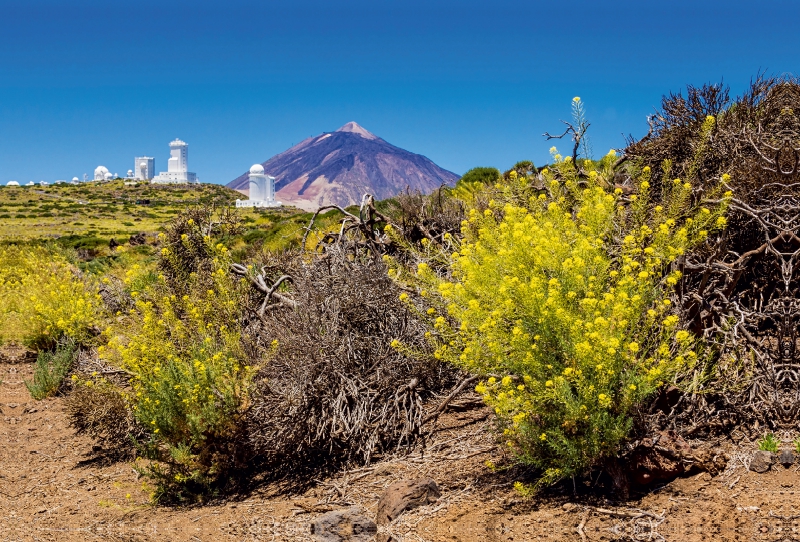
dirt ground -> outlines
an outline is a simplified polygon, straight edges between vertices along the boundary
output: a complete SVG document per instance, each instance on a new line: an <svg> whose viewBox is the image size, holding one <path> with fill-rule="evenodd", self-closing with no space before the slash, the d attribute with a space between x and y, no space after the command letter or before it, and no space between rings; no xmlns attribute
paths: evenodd
<svg viewBox="0 0 800 542"><path fill-rule="evenodd" d="M303 495L284 495L269 486L247 495L189 508L170 508L150 505L150 489L127 462L104 464L93 459L96 452L90 439L76 434L68 425L61 398L33 401L23 383L33 375L29 357L5 355L0 370L0 541L40 541L107 540L130 541L311 541L310 523L322 513L358 504L373 515L382 490L394 481L429 476L440 485L442 496L438 502L407 512L382 530L399 542L478 541L574 541L651 540L684 542L707 541L800 541L800 474L797 467L775 467L765 475L747 471L749 449L734 451L727 471L715 477L705 473L678 479L645 495L622 503L603 502L600 497L545 497L525 500L514 492L507 477L492 474L484 462L503 460L487 431L487 411L479 409L445 415L424 453L391 458L322 481Z"/></svg>

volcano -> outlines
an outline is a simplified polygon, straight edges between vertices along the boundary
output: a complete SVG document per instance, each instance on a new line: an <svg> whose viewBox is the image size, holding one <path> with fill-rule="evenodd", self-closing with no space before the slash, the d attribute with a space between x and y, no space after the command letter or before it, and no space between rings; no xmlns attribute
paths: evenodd
<svg viewBox="0 0 800 542"><path fill-rule="evenodd" d="M337 130L309 138L262 163L265 173L276 178L276 199L287 205L292 205L305 210L314 210L323 205L335 204L343 207L359 203L364 193L370 193L377 199L390 198L406 190L429 193L442 185L453 186L460 176L438 166L426 157L394 146L354 122L349 122ZM245 172L226 186L247 194L249 173Z"/></svg>

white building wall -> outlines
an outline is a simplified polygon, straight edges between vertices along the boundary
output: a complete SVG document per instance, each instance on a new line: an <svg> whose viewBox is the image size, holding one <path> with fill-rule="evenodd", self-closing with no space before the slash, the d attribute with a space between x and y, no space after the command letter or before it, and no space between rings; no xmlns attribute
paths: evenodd
<svg viewBox="0 0 800 542"><path fill-rule="evenodd" d="M145 156L143 157L136 157L133 172L134 170L134 179L139 180L151 180L155 175L155 171L154 158ZM145 166L141 167L144 162Z"/></svg>

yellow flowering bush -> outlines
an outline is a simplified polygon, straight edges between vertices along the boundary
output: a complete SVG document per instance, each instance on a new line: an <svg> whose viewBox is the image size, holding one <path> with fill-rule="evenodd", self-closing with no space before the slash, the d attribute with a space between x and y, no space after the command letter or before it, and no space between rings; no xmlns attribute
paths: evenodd
<svg viewBox="0 0 800 542"><path fill-rule="evenodd" d="M255 369L247 364L241 341L239 324L243 287L227 273L230 263L226 248L205 236L198 226L179 220L163 241L165 245L159 264L161 269L179 265L180 251L169 247L170 242L191 243L195 250L190 256L194 259L207 255L199 269L203 272L188 272L182 276L165 277L163 273L134 297L135 305L123 323L107 330L110 343L99 352L131 375L131 406L135 419L149 431L152 438L146 455L154 461L147 472L160 482L156 497L165 496L181 498L203 493L236 462L235 436L242 428L241 417L245 410ZM125 278L130 285L141 281L135 275ZM180 233L173 230L189 227L189 232Z"/></svg>
<svg viewBox="0 0 800 542"><path fill-rule="evenodd" d="M672 314L669 294L681 275L669 265L691 248L704 240L711 230L724 226L725 203L711 207L691 204L691 184L677 179L664 183L659 201L651 201L649 168L634 173L635 185L629 197L612 188L610 166L613 156L596 163L586 161L582 167L591 169L586 177L578 177L572 162L558 158L551 171L544 170L541 190L532 190L528 179L514 177L498 189L485 211L471 210L463 226L461 243L451 242L449 276L442 277L423 262L416 272L426 289L438 293L447 317L438 314L432 321L438 356L484 378L476 389L497 414L505 445L523 462L540 468L543 484L575 474L615 454L631 427L636 407L658 387L695 362L698 348L692 335L679 328L678 317Z"/></svg>
<svg viewBox="0 0 800 542"><path fill-rule="evenodd" d="M61 339L68 339L79 345L92 337L92 329L99 321L101 301L95 286L81 276L75 267L57 250L51 247L7 245L0 248L0 316L4 340L21 342L27 346L39 350L51 348Z"/></svg>

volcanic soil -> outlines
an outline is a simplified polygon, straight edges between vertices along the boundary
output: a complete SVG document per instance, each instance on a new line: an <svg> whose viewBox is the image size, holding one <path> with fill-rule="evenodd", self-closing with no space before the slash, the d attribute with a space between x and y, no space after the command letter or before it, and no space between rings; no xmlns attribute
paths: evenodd
<svg viewBox="0 0 800 542"><path fill-rule="evenodd" d="M485 407L444 414L426 448L409 455L383 458L372 465L324 479L303 494L287 494L267 485L247 495L229 496L198 507L158 507L150 504L151 489L128 462L104 462L90 438L77 434L69 425L61 397L35 402L23 383L33 375L33 361L24 351L5 349L0 368L0 541L55 541L102 540L135 541L312 541L310 524L323 513L359 504L373 518L382 491L393 482L431 476L439 485L442 496L438 501L406 512L379 530L399 541L573 541L651 540L689 542L713 540L730 541L800 541L800 476L797 466L777 466L763 475L746 470L753 446L730 450L728 469L715 477L706 472L679 479L624 502L613 502L595 494L573 495L571 491L523 500L512 488L513 479L502 472L493 474L485 464L488 460L500 464L505 460L488 433L489 416Z"/></svg>

